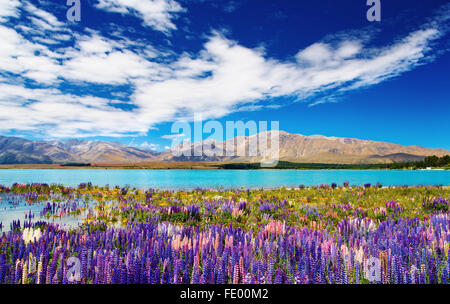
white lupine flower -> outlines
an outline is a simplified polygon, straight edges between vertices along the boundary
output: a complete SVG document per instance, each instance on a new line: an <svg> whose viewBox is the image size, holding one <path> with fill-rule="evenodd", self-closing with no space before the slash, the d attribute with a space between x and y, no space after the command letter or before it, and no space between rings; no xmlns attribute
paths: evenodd
<svg viewBox="0 0 450 304"><path fill-rule="evenodd" d="M371 220L368 229L369 227L369 230L374 231L378 228L377 227L375 223L373 223L375 222Z"/></svg>
<svg viewBox="0 0 450 304"><path fill-rule="evenodd" d="M28 243L38 241L42 235L41 231L38 229L29 228L25 228L23 231L23 233L22 237L25 243L28 244Z"/></svg>
<svg viewBox="0 0 450 304"><path fill-rule="evenodd" d="M174 225L170 223L159 223L157 228L159 233L160 234L167 233L168 236L172 236L181 233L182 229L180 226Z"/></svg>
<svg viewBox="0 0 450 304"><path fill-rule="evenodd" d="M358 248L360 249L355 250L355 260L362 264L363 262L364 257L364 253L362 248Z"/></svg>

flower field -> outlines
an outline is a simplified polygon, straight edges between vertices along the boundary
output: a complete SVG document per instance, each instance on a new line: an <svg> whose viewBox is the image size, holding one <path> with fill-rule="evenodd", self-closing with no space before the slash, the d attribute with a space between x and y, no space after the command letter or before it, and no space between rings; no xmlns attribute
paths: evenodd
<svg viewBox="0 0 450 304"><path fill-rule="evenodd" d="M19 284L148 284L241 284L367 284L434 284L450 282L450 215L449 211L450 188L425 186L417 187L382 187L378 185L350 186L346 183L340 187L336 184L290 189L259 190L255 189L171 191L147 189L100 187L87 183L74 188L43 184L0 186L0 199L12 209L19 201L42 207L39 215L27 214L27 221L14 221L7 227L1 222L0 263L0 283ZM52 218L75 217L83 218L77 227L63 227L51 222Z"/></svg>

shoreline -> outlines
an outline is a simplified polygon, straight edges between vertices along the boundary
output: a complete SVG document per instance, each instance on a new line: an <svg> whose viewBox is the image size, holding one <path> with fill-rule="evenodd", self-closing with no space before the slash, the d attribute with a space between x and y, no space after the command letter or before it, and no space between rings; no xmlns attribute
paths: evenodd
<svg viewBox="0 0 450 304"><path fill-rule="evenodd" d="M416 169L406 168L397 169L383 168L255 168L251 168L247 169L243 168L225 168L221 167L221 164L213 163L166 163L159 163L140 165L127 165L119 164L115 165L107 164L103 165L99 164L88 166L70 166L58 164L0 164L0 170L22 169L25 170L47 170L51 169L64 170L215 170L238 171L253 171L257 170L266 171L276 170L289 171L365 171L446 171L450 170L449 168Z"/></svg>

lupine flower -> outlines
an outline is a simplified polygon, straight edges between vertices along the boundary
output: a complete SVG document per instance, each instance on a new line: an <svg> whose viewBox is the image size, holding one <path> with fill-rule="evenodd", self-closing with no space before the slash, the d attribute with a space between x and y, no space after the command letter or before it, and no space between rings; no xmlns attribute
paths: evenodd
<svg viewBox="0 0 450 304"><path fill-rule="evenodd" d="M231 283L294 283L298 284L321 283L449 283L449 267L450 213L443 207L448 206L447 190L439 188L396 188L372 188L363 196L357 196L364 188L307 187L301 190L252 191L253 202L246 190L229 190L220 192L220 202L201 189L190 192L176 192L123 188L101 189L95 186L82 185L77 191L88 192L89 197L114 198L110 203L102 201L94 207L88 207L92 221L78 227L68 229L52 222L34 218L35 214L27 213L25 221L16 220L11 223L11 231L2 232L0 250L0 283L69 283L67 258L78 257L81 266L79 283L131 284L194 283L216 284ZM83 204L74 200L76 194L72 188L46 185L16 185L12 188L1 187L0 197L13 209L23 197L45 209L47 215L63 214L65 210L77 210ZM380 259L380 280L372 281L367 268L372 258ZM425 199L422 208L412 205L411 196L422 199L417 193L433 193L433 199ZM178 213L188 216L186 222L175 221L166 215ZM386 202L385 195L376 196L378 192L396 193L395 200ZM126 225L109 223L112 217L126 217ZM191 218L202 215L194 225ZM321 194L320 200L312 195L308 198L311 193Z"/></svg>

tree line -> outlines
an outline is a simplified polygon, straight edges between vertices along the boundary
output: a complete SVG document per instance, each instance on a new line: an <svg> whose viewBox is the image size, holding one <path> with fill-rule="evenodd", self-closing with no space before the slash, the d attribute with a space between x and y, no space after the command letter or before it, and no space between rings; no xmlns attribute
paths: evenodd
<svg viewBox="0 0 450 304"><path fill-rule="evenodd" d="M412 168L415 169L436 168L450 167L450 155L446 155L442 157L440 157L433 155L434 156L425 157L424 161L420 161L401 163L394 163L390 165L390 168L393 169Z"/></svg>
<svg viewBox="0 0 450 304"><path fill-rule="evenodd" d="M369 169L423 169L431 167L432 168L450 168L450 154L442 157L434 156L426 157L423 161L407 162L384 164L335 164L313 163L299 163L280 161L277 166L270 168L261 168L260 163L228 163L219 165L220 168L225 169L255 170L256 169L302 169L309 170L320 169Z"/></svg>

